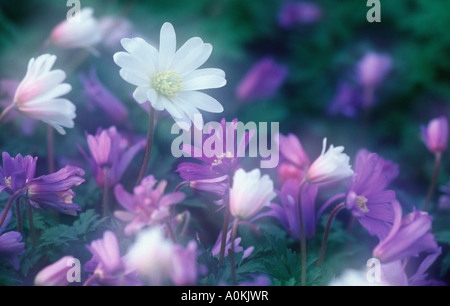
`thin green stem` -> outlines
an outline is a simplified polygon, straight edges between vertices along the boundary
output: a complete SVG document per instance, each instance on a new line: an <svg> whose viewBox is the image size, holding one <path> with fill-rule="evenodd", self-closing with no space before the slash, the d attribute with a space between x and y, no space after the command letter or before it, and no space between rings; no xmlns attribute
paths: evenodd
<svg viewBox="0 0 450 306"><path fill-rule="evenodd" d="M10 111L15 107L15 103L12 103L12 104L5 108L0 115L0 123L1 123Z"/></svg>
<svg viewBox="0 0 450 306"><path fill-rule="evenodd" d="M321 268L325 254L327 242L328 237L332 222L335 216L339 211L341 209L345 206L345 203L341 203L335 207L331 213L327 222L327 223L323 240L322 244L319 258L317 266Z"/></svg>
<svg viewBox="0 0 450 306"><path fill-rule="evenodd" d="M28 220L31 237L32 242L32 246L35 247L36 245L36 233L34 225L33 214L32 208L30 204L28 204L27 207Z"/></svg>
<svg viewBox="0 0 450 306"><path fill-rule="evenodd" d="M155 111L152 106L150 109L149 129L148 130L146 147L144 157L139 174L136 184L136 186L140 184L145 175L149 162L151 154L152 148L153 139L155 124Z"/></svg>
<svg viewBox="0 0 450 306"><path fill-rule="evenodd" d="M298 199L297 203L298 209L300 228L301 243L302 265L301 282L302 286L306 286L306 273L307 267L306 262L307 256L306 251L307 253L306 246L306 239L304 227L303 215L301 201L301 197L303 188L306 182L305 180L302 180L299 187L298 194Z"/></svg>
<svg viewBox="0 0 450 306"><path fill-rule="evenodd" d="M47 157L48 169L48 173L50 174L55 172L55 168L54 151L54 131L52 126L48 125L47 128Z"/></svg>
<svg viewBox="0 0 450 306"><path fill-rule="evenodd" d="M8 212L11 207L12 204L15 199L25 191L22 189L17 191L11 196L11 197L7 203L7 204L0 218L0 228L1 228L6 218Z"/></svg>
<svg viewBox="0 0 450 306"><path fill-rule="evenodd" d="M167 228L169 233L169 235L171 238L173 242L173 243L177 243L175 234L172 227L171 222L170 220L167 220L166 223Z"/></svg>
<svg viewBox="0 0 450 306"><path fill-rule="evenodd" d="M15 205L16 212L17 226L17 230L20 234L22 231L22 217L20 207L20 198L16 198Z"/></svg>
<svg viewBox="0 0 450 306"><path fill-rule="evenodd" d="M103 203L103 217L106 217L108 214L109 210L109 206L108 195L109 191L108 172L108 167L104 166L106 167L103 167L104 183Z"/></svg>
<svg viewBox="0 0 450 306"><path fill-rule="evenodd" d="M237 229L239 223L239 219L237 218L236 218L233 223L232 229L231 240L231 250L230 255L231 265L232 277L232 281L233 285L237 285L236 272L235 261L235 257L234 242L236 237Z"/></svg>
<svg viewBox="0 0 450 306"><path fill-rule="evenodd" d="M225 251L226 239L227 234L228 230L230 216L229 201L229 195L226 195L225 199L224 200L226 201L225 206L225 213L223 227L222 231L221 244L220 251L219 264L222 265L223 263Z"/></svg>
<svg viewBox="0 0 450 306"><path fill-rule="evenodd" d="M422 210L425 212L426 211L427 211L432 198L437 181L438 177L442 154L441 152L437 152L435 155L435 162L433 176L426 199L425 203Z"/></svg>

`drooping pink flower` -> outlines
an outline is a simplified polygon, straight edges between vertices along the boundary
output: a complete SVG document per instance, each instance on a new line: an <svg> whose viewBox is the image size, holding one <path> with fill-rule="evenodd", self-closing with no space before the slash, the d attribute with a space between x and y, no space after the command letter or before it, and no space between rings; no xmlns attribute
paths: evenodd
<svg viewBox="0 0 450 306"><path fill-rule="evenodd" d="M305 25L314 23L318 21L322 18L323 14L321 7L317 4L313 2L305 1L299 1L297 2L291 1L284 4L281 9L279 14L278 21L280 25L285 28L291 28L297 25Z"/></svg>
<svg viewBox="0 0 450 306"><path fill-rule="evenodd" d="M270 98L275 95L275 94L283 83L287 75L288 71L287 67L277 64L273 58L266 57L255 64L245 76L239 84L236 92L238 99L245 102L249 102L262 99Z"/></svg>
<svg viewBox="0 0 450 306"><path fill-rule="evenodd" d="M140 184L134 188L134 195L130 194L124 189L122 185L117 185L114 190L116 198L119 203L127 211L117 211L114 213L115 217L124 222L130 222L125 229L126 235L131 235L140 231L143 227L163 223L168 220L170 213L170 207L184 200L185 194L181 192L174 192L163 195L168 182L164 180L157 184L157 180L151 175L144 178Z"/></svg>
<svg viewBox="0 0 450 306"><path fill-rule="evenodd" d="M243 220L251 218L261 210L264 206L268 206L272 200L276 197L276 192L275 194L272 181L267 174L262 176L259 168L249 172L246 172L242 169L238 169L234 175L232 188L230 190L230 212L235 217Z"/></svg>
<svg viewBox="0 0 450 306"><path fill-rule="evenodd" d="M36 276L33 283L37 286L68 286L70 283L68 279L68 272L73 268L74 258L73 256L65 256L56 262L46 267L39 272Z"/></svg>
<svg viewBox="0 0 450 306"><path fill-rule="evenodd" d="M81 48L91 48L100 42L102 38L100 28L98 22L94 16L93 17L94 11L91 7L83 7L79 13L79 20L65 20L59 24L52 30L50 38L52 43L56 46L64 49Z"/></svg>
<svg viewBox="0 0 450 306"><path fill-rule="evenodd" d="M422 134L423 138L428 149L433 153L442 153L447 150L448 138L448 120L445 116L441 116L432 120L431 120L427 126L421 126Z"/></svg>
<svg viewBox="0 0 450 306"><path fill-rule="evenodd" d="M286 136L280 134L274 139L278 139L279 143L280 156L281 158L280 163L277 169L278 170L279 178L282 184L289 179L300 181L305 177L306 169L310 162L309 158L304 150L302 145L297 137L293 134L289 134Z"/></svg>
<svg viewBox="0 0 450 306"><path fill-rule="evenodd" d="M63 127L69 128L73 128L76 108L74 104L68 100L61 97L71 91L71 86L66 83L62 83L66 77L65 72L61 70L51 70L57 58L55 55L43 54L36 58L32 58L29 62L27 72L24 78L20 83L14 95L14 107L23 114L30 117L44 122L52 126L61 134L65 134Z"/></svg>

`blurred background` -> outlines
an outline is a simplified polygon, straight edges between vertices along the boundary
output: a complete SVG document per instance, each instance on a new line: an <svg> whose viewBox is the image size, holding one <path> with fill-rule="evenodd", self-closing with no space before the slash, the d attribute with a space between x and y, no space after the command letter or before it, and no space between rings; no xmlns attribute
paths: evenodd
<svg viewBox="0 0 450 306"><path fill-rule="evenodd" d="M279 122L281 133L296 133L311 159L320 154L323 138L327 137L330 143L344 146L352 159L360 148L366 148L400 164L400 176L393 184L400 200L407 207L422 206L431 179L434 160L421 139L420 126L439 115L449 116L450 96L450 20L448 16L449 0L401 0L381 2L381 22L368 23L366 1L344 1L322 0L315 1L249 0L96 1L81 0L81 6L93 7L97 18L113 16L126 20L122 28L126 37L139 36L158 44L160 26L167 21L173 24L177 33L178 48L190 37L198 36L215 47L211 57L204 66L221 68L226 72L228 85L211 93L225 106L224 114L206 114L205 121L237 118L243 122ZM147 115L131 97L132 87L121 79L111 56L123 48L111 37L111 44L99 46L95 52L87 50L60 50L44 44L54 26L65 19L68 9L65 1L35 0L10 1L0 0L0 80L22 80L28 60L43 51L59 55L56 66L68 72L68 81L74 88L69 97L77 106L76 128L67 131L67 136L55 135L56 151L60 166L69 161L84 163L74 143L86 147L85 132L94 133L98 127L108 127L114 124L119 128L144 136L147 128ZM4 151L42 156L40 166L45 167L46 146L42 145L47 131L41 124L24 132L23 122L18 121L0 127L0 148ZM93 108L83 93L81 75L88 75L94 68L99 79L127 107L129 120L117 123L103 113L101 108ZM181 181L174 171L178 161L170 156L170 145L175 136L170 134L172 118L160 118L156 133L151 172L159 179L166 178L174 187ZM362 81L358 68L365 55L373 53L389 58L389 67L373 88L370 106L363 105L367 85ZM252 78L266 78L267 93L258 96L248 83L243 86L243 79ZM449 160L445 154L438 180L441 186L449 180ZM92 202L102 194L92 186L85 184ZM137 173L140 157L132 166ZM82 198L83 205L89 205L89 200Z"/></svg>

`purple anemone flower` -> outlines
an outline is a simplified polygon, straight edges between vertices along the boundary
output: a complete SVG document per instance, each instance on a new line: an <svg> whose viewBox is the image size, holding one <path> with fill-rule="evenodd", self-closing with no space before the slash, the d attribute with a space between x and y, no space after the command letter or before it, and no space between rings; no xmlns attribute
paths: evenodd
<svg viewBox="0 0 450 306"><path fill-rule="evenodd" d="M389 161L386 161L375 153L371 153L362 148L357 155L355 165L355 173L350 182L346 195L345 204L348 210L356 217L363 227L367 229L370 234L382 239L388 234L394 220L394 212L390 203L396 198L395 192L391 190L385 190L388 185L398 174L398 166Z"/></svg>
<svg viewBox="0 0 450 306"><path fill-rule="evenodd" d="M386 54L380 54L373 52L368 52L361 59L358 63L356 71L359 82L363 87L368 88L374 88L380 84L384 80L385 76L389 73L392 68L392 60L390 56Z"/></svg>
<svg viewBox="0 0 450 306"><path fill-rule="evenodd" d="M306 173L307 168L310 162L310 160L303 148L303 147L299 139L293 134L289 134L285 136L281 134L278 134L278 138L276 136L275 139L278 139L279 145L280 155L280 162L277 168L280 182L283 183L289 179L293 179L299 181L303 179Z"/></svg>
<svg viewBox="0 0 450 306"><path fill-rule="evenodd" d="M32 206L37 209L44 208L49 208L62 213L76 216L76 211L80 211L81 209L78 205L72 202L75 192L71 188L79 185L85 181L82 177L85 173L83 169L68 165L67 166L54 173L47 175L43 175L28 182L26 196Z"/></svg>
<svg viewBox="0 0 450 306"><path fill-rule="evenodd" d="M283 185L281 191L277 193L281 201L281 205L273 203L269 205L271 209L270 215L277 218L293 239L300 240L300 227L298 205L297 197L298 197L299 182L294 180L287 180ZM314 184L306 184L302 190L301 201L305 234L308 239L314 237L316 230L316 221L315 202L318 191L318 186Z"/></svg>
<svg viewBox="0 0 450 306"><path fill-rule="evenodd" d="M287 67L282 65L277 64L273 58L266 57L254 65L239 84L236 93L239 100L246 102L250 102L273 97L284 82L286 78L288 71Z"/></svg>
<svg viewBox="0 0 450 306"><path fill-rule="evenodd" d="M117 131L116 127L113 126L106 130L98 129L96 135L87 135L88 142L91 154L90 158L83 149L79 145L79 149L88 161L93 171L96 183L100 187L104 187L105 172L102 167L107 167L108 169L107 173L108 187L111 188L118 184L128 166L139 151L143 149L145 145L145 141L140 141L133 145L131 145L129 140L122 135Z"/></svg>
<svg viewBox="0 0 450 306"><path fill-rule="evenodd" d="M157 184L157 180L151 174L143 179L140 185L134 188L134 195L130 194L124 189L122 185L117 185L114 190L116 198L119 203L127 211L115 211L114 215L118 219L125 222L130 222L125 229L125 235L131 235L140 231L143 227L163 223L170 217L170 207L184 200L185 194L181 192L174 192L163 195L168 182L164 180Z"/></svg>
<svg viewBox="0 0 450 306"><path fill-rule="evenodd" d="M394 212L394 222L390 232L375 248L373 251L373 256L379 258L382 262L386 263L407 258L408 257L417 257L421 252L435 253L438 247L434 237L430 232L432 224L432 217L424 212L415 210L411 213L407 215L402 219L402 209L400 203L397 201L393 201L392 205Z"/></svg>
<svg viewBox="0 0 450 306"><path fill-rule="evenodd" d="M17 191L24 188L28 182L34 178L36 169L37 157L27 156L24 158L20 153L13 159L7 152L3 152L2 156L3 166L4 167L0 167L0 193L4 190L11 195Z"/></svg>
<svg viewBox="0 0 450 306"><path fill-rule="evenodd" d="M77 260L72 256L65 256L56 262L46 267L39 272L36 276L34 282L35 286L68 286L70 283L68 279L67 275L72 268L74 263Z"/></svg>
<svg viewBox="0 0 450 306"><path fill-rule="evenodd" d="M202 149L205 143L215 141L215 143L223 144L223 148L217 148L208 156L203 151L196 147L188 145L183 145L181 149L192 157L202 162L202 164L189 162L184 162L179 164L177 170L181 178L188 182L190 187L197 190L203 191L217 195L223 199L228 192L230 187L230 177L233 177L235 172L239 166L240 156L244 156L245 150L254 133L254 131L245 134L237 146L237 119L234 119L228 126L224 117L220 122L221 129L219 132L210 130L208 135L204 135L202 141ZM227 148L227 137L233 139L233 150Z"/></svg>
<svg viewBox="0 0 450 306"><path fill-rule="evenodd" d="M280 25L285 28L290 28L296 25L305 25L314 23L320 20L323 14L322 10L320 6L313 2L303 1L297 2L288 2L283 5L279 14L278 20Z"/></svg>
<svg viewBox="0 0 450 306"><path fill-rule="evenodd" d="M427 271L441 254L442 250L439 247L435 252L425 257L419 265L419 266L415 268L415 273L411 276L408 277L407 271L411 270L409 266L409 262L403 260L399 260L388 263L381 264L381 279L382 283L392 286L445 286L447 285L443 282L432 279L428 279L428 275Z"/></svg>
<svg viewBox="0 0 450 306"><path fill-rule="evenodd" d="M122 257L120 255L120 250L116 235L110 231L106 231L103 236L103 238L93 241L90 245L86 246L93 255L92 259L85 264L85 270L93 274L92 278L95 280L92 284L96 284L110 286L118 286L122 285L127 286L137 286L142 285L135 270L128 265L126 256Z"/></svg>
<svg viewBox="0 0 450 306"><path fill-rule="evenodd" d="M113 122L117 124L121 123L125 121L128 115L128 111L124 104L107 89L101 82L98 78L97 74L96 69L91 69L88 75L80 74L80 79L84 88L84 93L88 98L90 102L89 106L92 108L93 104L94 105L100 108Z"/></svg>
<svg viewBox="0 0 450 306"><path fill-rule="evenodd" d="M13 231L8 232L4 233L5 230L12 216L11 211L8 211L5 221L0 228L0 258L4 258L10 262L13 267L17 270L19 269L19 264L20 264L18 256L25 253L25 245L22 241L22 236L19 232Z"/></svg>

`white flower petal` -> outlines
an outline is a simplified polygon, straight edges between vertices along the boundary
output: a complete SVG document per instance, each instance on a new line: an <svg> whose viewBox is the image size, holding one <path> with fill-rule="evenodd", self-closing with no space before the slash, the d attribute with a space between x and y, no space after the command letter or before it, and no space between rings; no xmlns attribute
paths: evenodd
<svg viewBox="0 0 450 306"><path fill-rule="evenodd" d="M148 101L147 93L149 89L148 87L137 87L135 91L133 92L133 96L136 101L141 104L146 102L147 101Z"/></svg>
<svg viewBox="0 0 450 306"><path fill-rule="evenodd" d="M115 63L123 69L129 72L138 76L143 79L147 79L149 85L150 81L150 77L154 72L152 65L143 64L140 60L126 52L119 52L115 54L113 58Z"/></svg>
<svg viewBox="0 0 450 306"><path fill-rule="evenodd" d="M121 43L125 50L127 51L144 65L151 66L147 68L150 69L155 73L158 69L158 53L157 49L148 43L142 38L137 37L132 39L128 38L121 39Z"/></svg>
<svg viewBox="0 0 450 306"><path fill-rule="evenodd" d="M213 49L211 44L203 44L203 46L194 49L181 61L176 65L175 70L179 73L181 77L183 77L190 73L201 66L207 61L211 54Z"/></svg>
<svg viewBox="0 0 450 306"><path fill-rule="evenodd" d="M176 107L180 109L188 116L190 121L192 121L197 129L203 129L204 122L201 114L196 107L193 106L193 105L182 100L177 97L176 97L172 99L171 100Z"/></svg>
<svg viewBox="0 0 450 306"><path fill-rule="evenodd" d="M201 48L204 44L203 40L199 37L193 37L186 41L186 42L175 54L170 69L175 70L176 66L182 61L184 61L189 54L189 53L198 48Z"/></svg>
<svg viewBox="0 0 450 306"><path fill-rule="evenodd" d="M220 113L224 111L223 107L217 100L210 96L204 93L196 91L184 91L179 93L178 98L179 98L185 101L185 103L190 103L197 108L205 111L215 113Z"/></svg>
<svg viewBox="0 0 450 306"><path fill-rule="evenodd" d="M159 71L164 71L169 70L172 61L175 54L176 48L176 36L175 31L171 23L165 22L161 29L160 35L159 58Z"/></svg>
<svg viewBox="0 0 450 306"><path fill-rule="evenodd" d="M124 80L136 86L149 86L149 83L147 79L142 76L135 73L127 70L121 69L119 73Z"/></svg>
<svg viewBox="0 0 450 306"><path fill-rule="evenodd" d="M219 88L225 86L226 84L225 74L223 70L214 68L207 68L205 69L199 69L194 71L190 73L185 77L183 82L184 90L188 91L215 88Z"/></svg>

